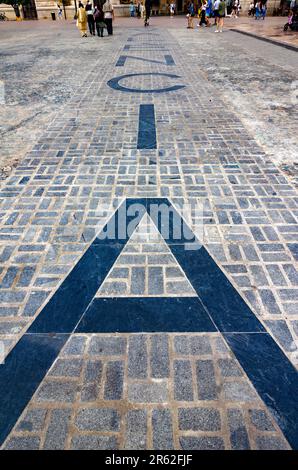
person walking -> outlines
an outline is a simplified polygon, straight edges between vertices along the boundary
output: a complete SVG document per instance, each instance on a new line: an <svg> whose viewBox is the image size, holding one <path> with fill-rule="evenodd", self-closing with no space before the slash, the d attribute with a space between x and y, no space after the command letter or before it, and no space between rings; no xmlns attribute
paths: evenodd
<svg viewBox="0 0 298 470"><path fill-rule="evenodd" d="M140 15L142 19L145 19L145 7L142 1L140 4Z"/></svg>
<svg viewBox="0 0 298 470"><path fill-rule="evenodd" d="M223 29L224 20L225 16L226 6L225 0L220 0L218 11L218 17L217 28L215 32L219 32L222 33Z"/></svg>
<svg viewBox="0 0 298 470"><path fill-rule="evenodd" d="M202 0L201 10L201 14L200 19L199 26L207 26L208 24L207 19L206 21L206 16L207 0Z"/></svg>
<svg viewBox="0 0 298 470"><path fill-rule="evenodd" d="M129 9L130 13L130 17L134 17L135 15L135 7L133 3L133 1L131 1L130 4Z"/></svg>
<svg viewBox="0 0 298 470"><path fill-rule="evenodd" d="M145 16L144 27L149 26L149 21L151 13L151 0L145 0Z"/></svg>
<svg viewBox="0 0 298 470"><path fill-rule="evenodd" d="M141 15L141 4L139 0L137 3L136 10L137 18L140 19Z"/></svg>
<svg viewBox="0 0 298 470"><path fill-rule="evenodd" d="M87 0L86 6L85 7L87 18L88 25L89 29L90 35L95 35L95 23L93 14L93 10L92 5L89 0Z"/></svg>
<svg viewBox="0 0 298 470"><path fill-rule="evenodd" d="M220 0L215 0L213 7L213 13L215 21L215 22L214 25L215 23L216 27L218 27L219 13L219 8ZM218 32L217 30L216 32Z"/></svg>
<svg viewBox="0 0 298 470"><path fill-rule="evenodd" d="M82 38L83 37L87 37L87 17L86 12L84 6L80 0L78 7L77 16L77 26L81 33Z"/></svg>
<svg viewBox="0 0 298 470"><path fill-rule="evenodd" d="M265 20L266 15L267 11L267 0L261 0L261 15L263 20Z"/></svg>
<svg viewBox="0 0 298 470"><path fill-rule="evenodd" d="M111 0L106 0L106 1L103 6L104 18L107 28L108 35L113 35L113 27L114 11L113 6L111 2Z"/></svg>
<svg viewBox="0 0 298 470"><path fill-rule="evenodd" d="M62 20L63 18L63 14L62 9L60 5L61 4L57 4L58 13L57 14L59 20Z"/></svg>
<svg viewBox="0 0 298 470"><path fill-rule="evenodd" d="M96 27L96 29L98 37L103 37L104 28L106 28L106 25L104 21L104 14L101 5L97 6L95 6L94 13L94 19Z"/></svg>
<svg viewBox="0 0 298 470"><path fill-rule="evenodd" d="M193 1L190 1L187 8L188 12L187 19L188 17L188 24L187 28L189 29L193 29L194 27L193 23L193 19L195 15L195 13Z"/></svg>
<svg viewBox="0 0 298 470"><path fill-rule="evenodd" d="M239 0L234 0L233 2L231 15L232 19L233 17L238 18L238 15L240 3Z"/></svg>

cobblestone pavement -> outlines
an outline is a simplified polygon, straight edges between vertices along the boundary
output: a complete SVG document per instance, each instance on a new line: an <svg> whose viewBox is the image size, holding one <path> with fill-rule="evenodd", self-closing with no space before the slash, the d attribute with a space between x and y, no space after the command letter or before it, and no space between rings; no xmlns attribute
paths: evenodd
<svg viewBox="0 0 298 470"><path fill-rule="evenodd" d="M22 416L3 448L12 449L177 449L287 449L288 445L239 365L217 333L206 335L119 335L115 336L91 335L74 335L68 342Z"/></svg>
<svg viewBox="0 0 298 470"><path fill-rule="evenodd" d="M0 284L0 333L8 353L38 315L123 198L168 197L178 209L185 203L199 202L205 206L202 218L190 220L194 232L204 223L204 245L239 293L280 346L293 364L298 364L297 275L297 193L289 178L274 164L274 152L266 153L273 131L281 122L280 113L275 114L273 129L259 121L259 129L268 129L263 149L255 139L250 124L252 107L244 105L251 100L266 99L266 92L253 93L242 99L239 78L236 85L232 79L250 71L256 75L255 55L237 45L232 56L225 54L225 43L237 33L228 32L220 38L205 30L204 39L196 32L151 27L146 33L135 25L128 29L117 28L114 38L81 40L70 24L53 40L61 61L55 70L57 78L64 62L59 44L63 41L67 55L71 72L64 104L51 122L32 137L31 148L12 173L3 182L0 192ZM72 335L33 397L5 443L3 448L133 448L138 445L149 448L284 448L288 445L277 425L282 426L281 418L270 413L219 333L183 335L178 334L148 335L144 334ZM96 297L192 297L197 295L179 264L159 235L154 243L141 234L151 223L145 217L97 292ZM139 106L145 103L155 106L157 149L137 150ZM277 99L279 91L275 88L283 76L284 85L295 78L294 72L276 68L270 61L259 61L256 81L273 76L271 84ZM279 140L294 126L295 106L288 101ZM121 79L121 86L138 89L139 93L110 88L107 84L114 76L140 74ZM185 87L169 93L141 93L145 89L169 87L174 85ZM287 139L289 153L294 152L295 142ZM85 65L87 55L93 57L92 65ZM225 100L230 86L233 99ZM172 64L165 62L165 55L172 56ZM238 65L236 51L241 59L242 73ZM107 210L98 214L104 201ZM248 117L242 120L244 107ZM263 110L256 108L256 116Z"/></svg>

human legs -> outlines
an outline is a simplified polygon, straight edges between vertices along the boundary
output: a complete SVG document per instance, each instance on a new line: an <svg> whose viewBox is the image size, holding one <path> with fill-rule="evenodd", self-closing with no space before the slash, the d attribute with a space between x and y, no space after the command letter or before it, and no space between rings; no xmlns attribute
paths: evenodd
<svg viewBox="0 0 298 470"><path fill-rule="evenodd" d="M87 16L89 31L91 35L95 35L95 23L93 15L87 15Z"/></svg>

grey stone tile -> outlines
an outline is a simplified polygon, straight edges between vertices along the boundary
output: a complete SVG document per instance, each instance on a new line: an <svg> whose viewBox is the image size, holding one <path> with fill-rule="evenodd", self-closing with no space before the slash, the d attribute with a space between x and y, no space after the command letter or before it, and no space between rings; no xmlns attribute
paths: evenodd
<svg viewBox="0 0 298 470"><path fill-rule="evenodd" d="M124 361L112 361L107 363L106 376L106 380L104 390L104 399L109 400L121 400L123 392L124 368Z"/></svg>
<svg viewBox="0 0 298 470"><path fill-rule="evenodd" d="M159 334L157 335L153 335L150 337L151 341L151 355L150 360L151 372L151 376L155 378L164 378L169 376L169 352L168 335L164 334Z"/></svg>
<svg viewBox="0 0 298 470"><path fill-rule="evenodd" d="M162 403L168 401L168 387L166 381L159 381L161 382L143 383L141 382L137 383L133 383L128 385L128 397L129 401L139 403Z"/></svg>
<svg viewBox="0 0 298 470"><path fill-rule="evenodd" d="M221 428L221 421L220 414L218 410L214 408L179 408L178 411L179 429L182 431L219 431Z"/></svg>
<svg viewBox="0 0 298 470"><path fill-rule="evenodd" d="M79 434L72 437L71 446L71 450L115 450L119 449L119 445L117 437L112 436L79 435Z"/></svg>
<svg viewBox="0 0 298 470"><path fill-rule="evenodd" d="M71 409L54 409L51 414L50 422L46 434L43 449L49 449L53 450L57 449L64 449L66 440L68 433L69 423L71 415Z"/></svg>
<svg viewBox="0 0 298 470"><path fill-rule="evenodd" d="M9 450L38 450L39 448L40 442L40 438L36 436L23 436L25 437L19 436L15 436L11 438L5 443L4 449Z"/></svg>
<svg viewBox="0 0 298 470"><path fill-rule="evenodd" d="M258 450L287 450L290 448L289 447L285 441L279 437L273 436L261 436L261 435L256 437L256 446Z"/></svg>
<svg viewBox="0 0 298 470"><path fill-rule="evenodd" d="M226 382L223 384L222 388L224 399L237 402L247 402L256 401L257 397L256 393L252 387L247 383L243 381L240 382L235 380L234 381Z"/></svg>
<svg viewBox="0 0 298 470"><path fill-rule="evenodd" d="M114 356L122 355L126 353L126 338L122 337L111 337L93 336L90 341L88 351L90 355L102 355L111 356L116 355Z"/></svg>
<svg viewBox="0 0 298 470"><path fill-rule="evenodd" d="M266 320L265 323L274 336L285 350L288 351L295 351L297 348L293 338L287 325L285 321L283 320Z"/></svg>
<svg viewBox="0 0 298 470"><path fill-rule="evenodd" d="M75 419L75 425L79 431L114 431L116 432L120 430L120 415L116 409L108 408L99 408L91 407L89 408L85 408L79 409L77 415Z"/></svg>
<svg viewBox="0 0 298 470"><path fill-rule="evenodd" d="M228 409L227 414L228 424L230 432L230 436L231 448L234 450L246 450L250 449L248 434L245 425L243 414L241 409L233 408L235 409Z"/></svg>
<svg viewBox="0 0 298 470"><path fill-rule="evenodd" d="M57 359L57 360L54 365L51 369L49 373L50 376L63 377L79 377L80 375L83 363L83 359L73 358L71 359Z"/></svg>
<svg viewBox="0 0 298 470"><path fill-rule="evenodd" d="M55 380L56 381L49 381L42 383L36 394L35 399L38 402L73 402L74 400L77 389L76 383L72 381L59 382Z"/></svg>
<svg viewBox="0 0 298 470"><path fill-rule="evenodd" d="M174 399L180 401L191 401L194 399L193 386L192 374L191 365L190 361L186 360L175 360L173 364L174 372Z"/></svg>
<svg viewBox="0 0 298 470"><path fill-rule="evenodd" d="M204 400L214 400L217 398L218 394L215 376L214 367L212 360L200 360L196 362L196 373L197 379L198 395L199 399Z"/></svg>
<svg viewBox="0 0 298 470"><path fill-rule="evenodd" d="M147 368L148 370L148 363L147 365L148 360L147 347L147 335L133 335L129 337L128 356L128 376L134 378L146 378L148 373Z"/></svg>
<svg viewBox="0 0 298 470"><path fill-rule="evenodd" d="M256 409L250 409L249 411L250 419L251 423L260 431L274 431L275 429L268 415L264 410Z"/></svg>
<svg viewBox="0 0 298 470"><path fill-rule="evenodd" d="M242 372L236 360L227 358L222 358L218 360L218 364L220 369L221 375L224 377L238 377L244 374Z"/></svg>
<svg viewBox="0 0 298 470"><path fill-rule="evenodd" d="M173 434L172 420L171 411L168 409L153 409L152 414L152 425L153 445L153 449L158 450L165 450L174 449Z"/></svg>
<svg viewBox="0 0 298 470"><path fill-rule="evenodd" d="M225 450L224 440L220 437L214 436L206 436L201 437L191 436L181 436L180 439L180 445L183 450Z"/></svg>
<svg viewBox="0 0 298 470"><path fill-rule="evenodd" d="M126 416L125 441L124 449L129 450L142 450L146 449L147 427L147 410L129 410Z"/></svg>
<svg viewBox="0 0 298 470"><path fill-rule="evenodd" d="M25 415L16 427L16 431L26 431L33 432L42 430L45 422L45 419L47 411L46 409L40 409L36 408L38 409L29 409L26 413Z"/></svg>
<svg viewBox="0 0 298 470"><path fill-rule="evenodd" d="M101 360L88 360L86 364L85 372L84 377L84 382L96 382L97 384L101 381L103 366L103 364Z"/></svg>
<svg viewBox="0 0 298 470"><path fill-rule="evenodd" d="M62 355L79 355L83 354L87 339L86 337L77 335L72 335L66 344L66 345L62 353Z"/></svg>

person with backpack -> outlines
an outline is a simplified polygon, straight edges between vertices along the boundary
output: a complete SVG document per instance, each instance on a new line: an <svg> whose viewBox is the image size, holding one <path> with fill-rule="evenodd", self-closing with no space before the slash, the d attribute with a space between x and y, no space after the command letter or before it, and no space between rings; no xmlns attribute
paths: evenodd
<svg viewBox="0 0 298 470"><path fill-rule="evenodd" d="M98 37L103 37L104 28L106 28L106 25L104 21L104 14L101 6L99 5L100 6L95 6L94 13L94 22L95 20L96 29Z"/></svg>
<svg viewBox="0 0 298 470"><path fill-rule="evenodd" d="M226 8L226 4L225 0L220 0L218 10L218 15L217 28L215 32L219 32L222 33L224 21Z"/></svg>

